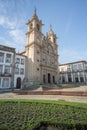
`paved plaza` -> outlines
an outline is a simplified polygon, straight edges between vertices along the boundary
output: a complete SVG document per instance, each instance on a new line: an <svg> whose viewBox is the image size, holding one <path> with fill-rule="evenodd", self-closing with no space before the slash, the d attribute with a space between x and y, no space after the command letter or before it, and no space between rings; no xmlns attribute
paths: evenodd
<svg viewBox="0 0 87 130"><path fill-rule="evenodd" d="M60 100L74 102L78 102L87 103L87 97L83 96L71 96L57 95L18 95L14 93L10 92L3 92L5 93L0 93L0 99L30 99L35 100L33 99L44 100ZM81 87L73 88L62 89L62 91L82 91L87 92L87 86L79 86ZM55 91L60 91L58 90L57 90Z"/></svg>

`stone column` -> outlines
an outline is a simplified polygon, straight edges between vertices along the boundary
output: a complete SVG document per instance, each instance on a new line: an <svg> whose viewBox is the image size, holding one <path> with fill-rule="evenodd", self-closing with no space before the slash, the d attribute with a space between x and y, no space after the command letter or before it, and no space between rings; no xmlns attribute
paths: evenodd
<svg viewBox="0 0 87 130"><path fill-rule="evenodd" d="M71 71L72 82L72 84L74 80L73 79L73 73Z"/></svg>
<svg viewBox="0 0 87 130"><path fill-rule="evenodd" d="M86 81L86 75L84 71L83 72L83 77L85 83Z"/></svg>
<svg viewBox="0 0 87 130"><path fill-rule="evenodd" d="M68 76L66 72L65 78L66 76L65 80L66 78L66 83L68 83Z"/></svg>
<svg viewBox="0 0 87 130"><path fill-rule="evenodd" d="M78 78L80 84L80 75L78 71Z"/></svg>

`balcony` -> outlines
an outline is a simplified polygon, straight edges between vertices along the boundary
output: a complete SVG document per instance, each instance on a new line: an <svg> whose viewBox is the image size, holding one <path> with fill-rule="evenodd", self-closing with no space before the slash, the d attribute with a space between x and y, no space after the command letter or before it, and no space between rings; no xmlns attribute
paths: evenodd
<svg viewBox="0 0 87 130"><path fill-rule="evenodd" d="M12 74L10 73L0 73L0 76L3 77L12 77Z"/></svg>

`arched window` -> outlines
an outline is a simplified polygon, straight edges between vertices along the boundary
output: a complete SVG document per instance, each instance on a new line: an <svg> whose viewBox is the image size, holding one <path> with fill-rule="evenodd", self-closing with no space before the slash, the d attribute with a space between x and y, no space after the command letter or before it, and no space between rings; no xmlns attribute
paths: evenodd
<svg viewBox="0 0 87 130"><path fill-rule="evenodd" d="M55 44L56 40L56 39L54 38L53 40Z"/></svg>
<svg viewBox="0 0 87 130"><path fill-rule="evenodd" d="M39 32L40 29L39 24L37 24L37 28Z"/></svg>
<svg viewBox="0 0 87 130"><path fill-rule="evenodd" d="M31 22L30 26L30 30L33 28L33 24Z"/></svg>

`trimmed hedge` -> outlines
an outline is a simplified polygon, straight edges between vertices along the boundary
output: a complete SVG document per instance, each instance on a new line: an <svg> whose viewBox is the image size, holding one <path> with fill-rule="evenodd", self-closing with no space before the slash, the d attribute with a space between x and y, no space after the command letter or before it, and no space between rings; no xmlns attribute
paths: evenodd
<svg viewBox="0 0 87 130"><path fill-rule="evenodd" d="M71 129L82 130L80 129L84 130L87 129L87 107L84 107L84 109L82 104L82 108L78 103L77 106L78 107L70 106L69 107L69 103L63 102L63 103L52 101L25 101L27 100L19 101L20 100L13 101L15 100L6 101L2 100L1 102L0 100L0 130L37 130L37 127L39 129L42 124L47 125L47 126L51 125L49 126L55 127L62 130L62 129L66 129L73 130ZM73 105L74 105L74 103L70 104ZM40 122L42 122L43 123L41 124Z"/></svg>

